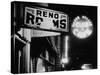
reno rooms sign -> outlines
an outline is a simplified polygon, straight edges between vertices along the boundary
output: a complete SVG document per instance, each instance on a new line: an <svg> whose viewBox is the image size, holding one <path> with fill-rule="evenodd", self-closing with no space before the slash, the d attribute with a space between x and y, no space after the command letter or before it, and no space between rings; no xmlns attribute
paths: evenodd
<svg viewBox="0 0 100 75"><path fill-rule="evenodd" d="M68 16L65 14L61 12L48 9L42 8L37 8L25 7L25 15L24 24L38 29L38 28L41 29L51 30L58 31L68 32L68 28L67 30L68 26L67 28L68 20Z"/></svg>

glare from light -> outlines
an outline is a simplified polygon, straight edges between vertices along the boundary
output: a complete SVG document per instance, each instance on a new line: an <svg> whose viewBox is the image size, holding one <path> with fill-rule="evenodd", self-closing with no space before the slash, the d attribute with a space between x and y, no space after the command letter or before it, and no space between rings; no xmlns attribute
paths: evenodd
<svg viewBox="0 0 100 75"><path fill-rule="evenodd" d="M69 62L68 51L68 38L70 37L66 36L65 37L65 50L63 55L62 56L61 63L63 64L67 64Z"/></svg>
<svg viewBox="0 0 100 75"><path fill-rule="evenodd" d="M68 36L66 36L65 39L65 57L68 58Z"/></svg>
<svg viewBox="0 0 100 75"><path fill-rule="evenodd" d="M62 64L62 67L65 68L65 66L66 65Z"/></svg>
<svg viewBox="0 0 100 75"><path fill-rule="evenodd" d="M85 70L92 69L92 65L90 64L83 64L81 67L82 70Z"/></svg>
<svg viewBox="0 0 100 75"><path fill-rule="evenodd" d="M93 30L93 25L90 19L89 19L85 16L79 17L79 16L75 18L73 23L72 26L72 33L77 37L81 39L87 38L88 37L92 34Z"/></svg>
<svg viewBox="0 0 100 75"><path fill-rule="evenodd" d="M63 58L61 61L62 64L67 64L69 62L68 58Z"/></svg>

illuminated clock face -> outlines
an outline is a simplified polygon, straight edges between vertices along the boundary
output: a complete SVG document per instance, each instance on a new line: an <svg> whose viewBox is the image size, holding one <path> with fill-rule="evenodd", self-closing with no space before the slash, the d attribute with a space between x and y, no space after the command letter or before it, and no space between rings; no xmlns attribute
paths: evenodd
<svg viewBox="0 0 100 75"><path fill-rule="evenodd" d="M75 18L73 23L72 26L72 33L78 38L83 39L88 37L92 34L93 30L93 26L91 21L85 16L79 17L79 16Z"/></svg>

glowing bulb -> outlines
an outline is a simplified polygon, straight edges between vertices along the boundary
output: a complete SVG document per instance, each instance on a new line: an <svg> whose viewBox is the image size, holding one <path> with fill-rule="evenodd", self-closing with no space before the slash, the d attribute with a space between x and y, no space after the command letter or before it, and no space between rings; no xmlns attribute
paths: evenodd
<svg viewBox="0 0 100 75"><path fill-rule="evenodd" d="M90 64L83 64L81 67L81 69L85 70L92 69L92 65Z"/></svg>
<svg viewBox="0 0 100 75"><path fill-rule="evenodd" d="M62 58L61 63L65 64L69 62L70 61L66 58Z"/></svg>

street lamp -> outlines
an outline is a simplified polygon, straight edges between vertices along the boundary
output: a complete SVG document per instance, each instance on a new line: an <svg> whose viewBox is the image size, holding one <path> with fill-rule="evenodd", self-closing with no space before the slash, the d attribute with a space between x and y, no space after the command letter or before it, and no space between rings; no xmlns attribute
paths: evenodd
<svg viewBox="0 0 100 75"><path fill-rule="evenodd" d="M75 35L77 38L82 39L88 38L92 33L93 31L93 25L90 19L89 19L85 16L79 17L81 16L77 16L74 20L72 24L72 27L71 27L73 35Z"/></svg>

